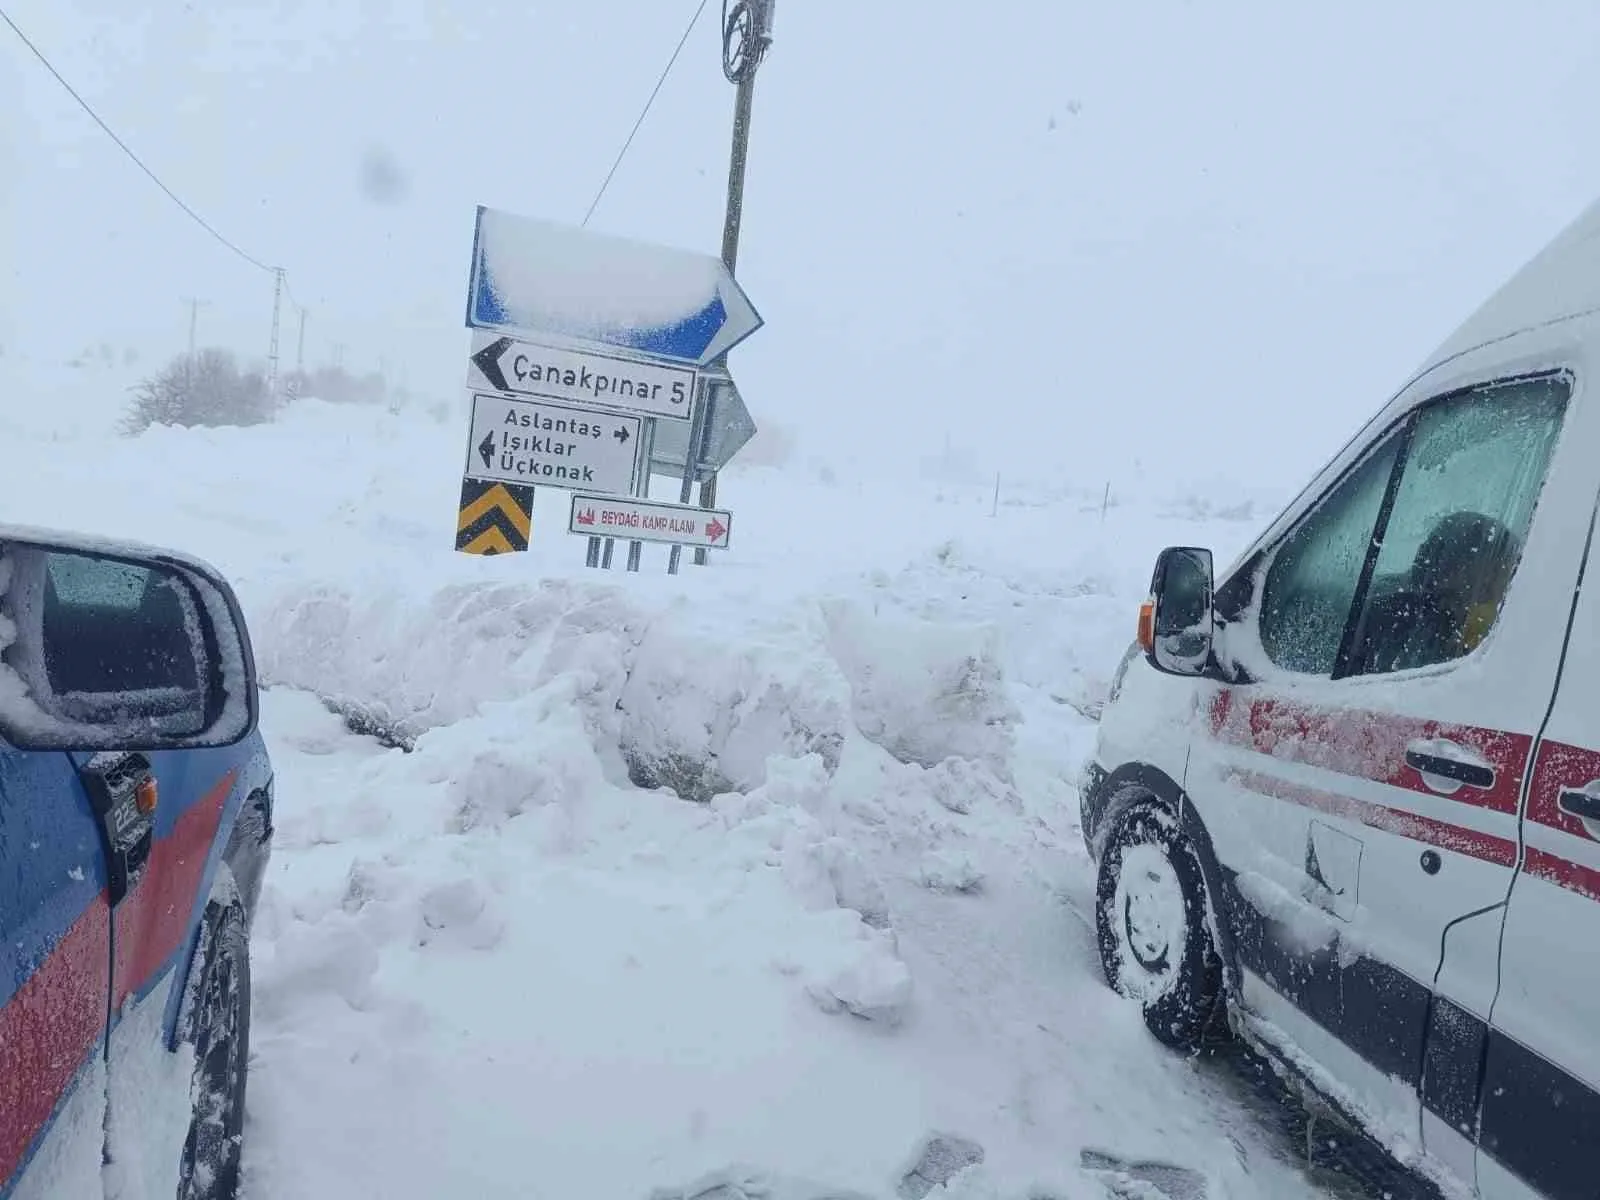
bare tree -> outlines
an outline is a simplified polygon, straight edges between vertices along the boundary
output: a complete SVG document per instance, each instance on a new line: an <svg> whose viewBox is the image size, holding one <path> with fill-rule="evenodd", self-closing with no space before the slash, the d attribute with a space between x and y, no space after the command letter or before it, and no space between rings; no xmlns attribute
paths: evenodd
<svg viewBox="0 0 1600 1200"><path fill-rule="evenodd" d="M122 423L123 432L132 435L155 425L195 426L252 425L271 420L276 411L261 372L241 370L231 351L206 347L191 357L183 354L133 388L134 399Z"/></svg>

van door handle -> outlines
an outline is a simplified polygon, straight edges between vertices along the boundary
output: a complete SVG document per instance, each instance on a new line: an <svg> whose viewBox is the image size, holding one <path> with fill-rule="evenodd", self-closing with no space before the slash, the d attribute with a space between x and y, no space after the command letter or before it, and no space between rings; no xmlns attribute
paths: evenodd
<svg viewBox="0 0 1600 1200"><path fill-rule="evenodd" d="M1600 841L1600 780L1594 780L1580 788L1564 788L1558 793L1557 806L1560 811L1583 822L1586 834Z"/></svg>
<svg viewBox="0 0 1600 1200"><path fill-rule="evenodd" d="M1493 789L1497 771L1468 749L1446 740L1419 740L1408 745L1404 755L1405 763L1424 777L1424 783L1431 777L1482 790ZM1448 789L1434 788L1440 792Z"/></svg>

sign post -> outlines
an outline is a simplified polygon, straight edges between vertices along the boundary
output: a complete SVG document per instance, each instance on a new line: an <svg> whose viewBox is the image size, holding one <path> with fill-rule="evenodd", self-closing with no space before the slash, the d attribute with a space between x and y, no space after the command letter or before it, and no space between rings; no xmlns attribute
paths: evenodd
<svg viewBox="0 0 1600 1200"><path fill-rule="evenodd" d="M690 452L687 456L680 485L679 503L685 505L690 504L697 465L700 459L708 413L708 389L703 378L697 392L688 440ZM669 553L668 575L676 575L680 568L682 544L673 544Z"/></svg>
<svg viewBox="0 0 1600 1200"><path fill-rule="evenodd" d="M655 419L646 420L645 441L642 457L643 467L641 474L641 484L638 494L645 501L649 500L651 476L651 467L659 424ZM637 537L630 541L626 570L635 573L640 570L642 554L642 540Z"/></svg>
<svg viewBox="0 0 1600 1200"><path fill-rule="evenodd" d="M649 503L651 465L662 429L681 430L686 449L706 442L711 391L704 370L761 327L761 318L720 258L561 226L479 206L477 213L465 322L472 332L467 369L471 414L465 480L477 487L499 484L509 497L518 488L530 499L536 485ZM638 571L644 541L670 541L658 531L683 532L691 545L705 536L680 518L666 518L651 537L625 522L604 530L569 522L569 531L587 536L587 566L610 569L618 536L629 540L627 570ZM526 549L532 516L520 540L503 532L490 540L497 551ZM686 453L683 503L705 454ZM742 445L748 434L734 441L723 435L717 447ZM669 570L676 572L681 543L675 543ZM462 514L469 503L464 483Z"/></svg>

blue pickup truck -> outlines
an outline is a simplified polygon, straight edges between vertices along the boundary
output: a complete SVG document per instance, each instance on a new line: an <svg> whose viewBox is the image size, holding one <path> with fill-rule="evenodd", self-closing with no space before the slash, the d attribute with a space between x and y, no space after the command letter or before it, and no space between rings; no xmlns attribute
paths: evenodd
<svg viewBox="0 0 1600 1200"><path fill-rule="evenodd" d="M249 930L271 846L273 792L272 769L258 730L258 691L248 633L230 585L207 564L172 552L42 531L0 528L0 1200L231 1200L239 1185L250 1011Z"/></svg>

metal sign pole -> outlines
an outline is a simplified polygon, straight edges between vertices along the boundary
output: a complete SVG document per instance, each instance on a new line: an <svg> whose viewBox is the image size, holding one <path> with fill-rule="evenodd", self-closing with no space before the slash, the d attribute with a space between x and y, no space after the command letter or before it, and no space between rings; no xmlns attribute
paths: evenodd
<svg viewBox="0 0 1600 1200"><path fill-rule="evenodd" d="M696 390L695 406L693 411L683 474L680 486L679 504L691 503L693 486L706 433L709 386L707 377L702 375ZM669 551L668 575L676 575L679 570L682 548L681 544L674 544Z"/></svg>
<svg viewBox="0 0 1600 1200"><path fill-rule="evenodd" d="M642 455L644 464L636 494L641 499L646 500L650 499L651 469L655 448L657 421L654 417L644 421ZM642 551L642 542L634 539L629 545L626 570L635 573L640 570Z"/></svg>
<svg viewBox="0 0 1600 1200"><path fill-rule="evenodd" d="M774 0L737 0L731 6L724 0L723 67L725 76L737 86L727 197L721 256L731 276L735 275L741 225L746 168L756 72L770 44ZM707 509L716 508L718 475L713 468L700 486L699 505ZM707 549L698 547L693 558L697 566L707 564ZM691 439L691 451L697 451L700 441ZM725 366L725 354L714 365Z"/></svg>

